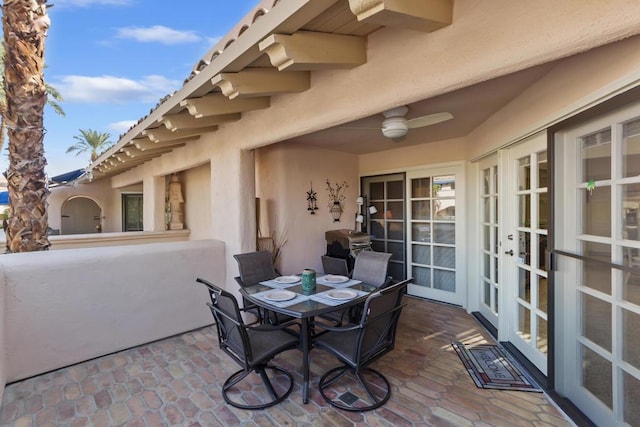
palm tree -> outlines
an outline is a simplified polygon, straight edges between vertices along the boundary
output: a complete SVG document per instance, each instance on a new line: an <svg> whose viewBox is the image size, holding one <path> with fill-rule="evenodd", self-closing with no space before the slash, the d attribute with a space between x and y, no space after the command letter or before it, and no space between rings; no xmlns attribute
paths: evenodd
<svg viewBox="0 0 640 427"><path fill-rule="evenodd" d="M85 130L81 129L80 130L81 135L77 135L72 137L78 141L78 142L68 148L66 153L76 152L76 156L89 151L91 152L91 160L92 162L96 160L98 156L98 152L103 150L113 143L108 139L112 136L108 133L103 133L90 129Z"/></svg>
<svg viewBox="0 0 640 427"><path fill-rule="evenodd" d="M7 125L8 132L9 164L6 174L10 199L8 226L6 239L7 253L47 250L50 245L47 235L47 191L45 168L43 114L47 99L46 87L43 74L44 66L44 51L46 35L50 23L47 13L46 0L4 0L2 8L2 19L5 49L4 66L4 88L6 99L6 111L3 116Z"/></svg>
<svg viewBox="0 0 640 427"><path fill-rule="evenodd" d="M5 50L4 46L0 43L0 151L3 149L6 133L5 115L6 111L6 95L4 89L4 64ZM60 104L63 100L62 94L56 89L45 82L47 97L47 104L53 109L55 113L65 118L66 114Z"/></svg>

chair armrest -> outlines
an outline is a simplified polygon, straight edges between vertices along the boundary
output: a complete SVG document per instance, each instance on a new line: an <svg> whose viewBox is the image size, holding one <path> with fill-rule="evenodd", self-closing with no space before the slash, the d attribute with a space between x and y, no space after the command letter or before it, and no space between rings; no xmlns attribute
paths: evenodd
<svg viewBox="0 0 640 427"><path fill-rule="evenodd" d="M330 331L339 332L343 332L350 331L362 328L362 325L358 324L354 324L350 326L333 326L322 324L316 323L316 327L317 326L322 329Z"/></svg>
<svg viewBox="0 0 640 427"><path fill-rule="evenodd" d="M278 330L282 330L294 325L300 327L299 321L298 323L296 319L280 324L276 325L268 324L262 324L254 326L248 326L247 329L264 332L274 331Z"/></svg>

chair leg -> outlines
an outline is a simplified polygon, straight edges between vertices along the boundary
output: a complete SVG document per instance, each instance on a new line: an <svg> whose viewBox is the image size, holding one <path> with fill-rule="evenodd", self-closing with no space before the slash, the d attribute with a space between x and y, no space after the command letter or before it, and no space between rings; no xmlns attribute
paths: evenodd
<svg viewBox="0 0 640 427"><path fill-rule="evenodd" d="M231 375L224 383L222 393L225 402L237 408L251 410L263 409L277 404L281 402L289 396L293 389L293 378L289 372L279 367L267 365L258 367L253 371L249 371L241 370ZM260 376L267 391L270 399L266 403L251 405L232 400L228 395L228 391L254 371ZM279 396L267 374L267 370L282 374L286 376L289 382L288 388L284 393Z"/></svg>
<svg viewBox="0 0 640 427"><path fill-rule="evenodd" d="M265 386L274 400L278 399L278 396L273 386L266 373L265 369L261 368L256 370L259 374L260 375Z"/></svg>
<svg viewBox="0 0 640 427"><path fill-rule="evenodd" d="M340 409L353 412L360 412L369 411L380 407L386 403L391 396L391 388L389 383L385 377L379 372L370 368L365 368L359 371L356 371L347 365L343 365L327 372L320 378L319 385L320 392L325 401L331 405ZM345 376L347 373L352 373L357 379L359 384L363 388L370 400L371 404L367 405L349 406L337 399L332 399L327 395L326 390L329 386ZM370 384L362 374L366 372L376 377L384 383L386 390L383 396L379 397L375 395Z"/></svg>

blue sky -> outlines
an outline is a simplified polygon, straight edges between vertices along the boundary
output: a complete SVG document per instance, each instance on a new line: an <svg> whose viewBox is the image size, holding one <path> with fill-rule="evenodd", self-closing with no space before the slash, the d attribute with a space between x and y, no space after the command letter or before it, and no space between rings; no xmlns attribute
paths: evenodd
<svg viewBox="0 0 640 427"><path fill-rule="evenodd" d="M194 66L210 48L258 4L259 0L193 0L179 1L157 0L48 0L53 6L48 11L51 22L46 44L45 59L46 65L45 80L62 93L64 100L61 104L66 113L66 117L57 116L49 106L45 110L45 152L48 164L46 171L51 176L87 166L89 162L89 153L78 155L65 153L67 148L75 143L73 136L80 134L79 129L91 129L111 134L111 141L116 142L119 136L153 108L160 98L180 88ZM4 148L0 161L0 170L5 171L8 165L7 152Z"/></svg>

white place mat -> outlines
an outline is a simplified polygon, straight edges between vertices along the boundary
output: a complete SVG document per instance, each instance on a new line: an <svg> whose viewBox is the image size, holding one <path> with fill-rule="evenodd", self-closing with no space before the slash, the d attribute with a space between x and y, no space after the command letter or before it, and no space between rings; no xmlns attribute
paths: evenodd
<svg viewBox="0 0 640 427"><path fill-rule="evenodd" d="M324 280L325 275L321 276L319 276L316 281L319 284L332 287L335 288L345 288L362 283L361 281L352 279L342 283L329 282Z"/></svg>
<svg viewBox="0 0 640 427"><path fill-rule="evenodd" d="M271 305L278 307L283 308L308 300L309 296L298 294L296 294L296 297L290 300L282 301L275 301L269 300L265 297L267 293L272 292L269 290L253 294L252 296Z"/></svg>
<svg viewBox="0 0 640 427"><path fill-rule="evenodd" d="M259 282L260 284L276 289L284 289L298 285L302 282L299 281L294 283L281 283L274 280L276 279L271 279L273 280L270 280Z"/></svg>
<svg viewBox="0 0 640 427"><path fill-rule="evenodd" d="M327 305L331 306L335 306L343 304L352 300L353 299L343 300L339 300L331 298L325 294L331 290L321 292L317 294L311 295L309 298L314 301ZM357 293L357 296L353 298L356 298L368 294L368 292L354 289L349 289Z"/></svg>

